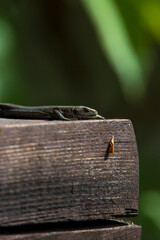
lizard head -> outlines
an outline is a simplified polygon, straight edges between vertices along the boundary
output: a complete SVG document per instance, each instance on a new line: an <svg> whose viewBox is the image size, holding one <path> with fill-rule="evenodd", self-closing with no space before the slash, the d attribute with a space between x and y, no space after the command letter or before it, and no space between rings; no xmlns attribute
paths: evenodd
<svg viewBox="0 0 160 240"><path fill-rule="evenodd" d="M75 117L76 118L80 120L83 119L105 119L101 116L97 114L99 113L95 110L91 108L83 106L75 106L73 110Z"/></svg>

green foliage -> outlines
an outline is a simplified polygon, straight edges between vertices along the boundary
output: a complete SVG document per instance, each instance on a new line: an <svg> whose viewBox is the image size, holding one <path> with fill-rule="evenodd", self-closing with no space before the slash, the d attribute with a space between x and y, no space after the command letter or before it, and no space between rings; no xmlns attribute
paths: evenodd
<svg viewBox="0 0 160 240"><path fill-rule="evenodd" d="M142 213L144 216L145 217L149 218L154 224L157 228L158 231L160 231L160 220L159 222L160 214L160 191L152 191L154 190L150 191L144 192L141 198L141 203L143 207L142 209Z"/></svg>
<svg viewBox="0 0 160 240"><path fill-rule="evenodd" d="M160 43L160 30L159 32L160 26L160 1L158 0L145 0L147 1L142 1L142 3L140 5L139 11L142 17L143 24L144 26L154 39L159 43Z"/></svg>
<svg viewBox="0 0 160 240"><path fill-rule="evenodd" d="M134 48L131 42L123 20L119 10L116 5L114 1L110 0L99 0L101 1L93 0L83 0L82 2L88 13L91 18L96 30L100 43L102 50L105 55L110 61L119 78L125 96L128 101L136 101L144 97L145 91L145 86L143 70L137 53Z"/></svg>
<svg viewBox="0 0 160 240"><path fill-rule="evenodd" d="M11 73L11 69L10 60L11 56L14 46L14 36L13 31L9 24L4 19L0 19L0 95L2 100L3 94L5 92L7 92L7 86L11 78L12 78Z"/></svg>

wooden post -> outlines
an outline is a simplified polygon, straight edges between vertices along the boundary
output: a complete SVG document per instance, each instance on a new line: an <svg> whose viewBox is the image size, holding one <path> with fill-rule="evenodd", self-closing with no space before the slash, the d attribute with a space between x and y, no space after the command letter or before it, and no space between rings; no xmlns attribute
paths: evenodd
<svg viewBox="0 0 160 240"><path fill-rule="evenodd" d="M116 217L136 216L138 212L139 179L138 156L135 136L132 124L130 120L112 120L62 121L26 120L0 119L0 224L2 232L7 228L13 229L18 226L40 224L42 230L45 223L52 223L57 224L62 223L79 222L93 220L106 220ZM141 227L131 224L124 225L126 226L104 227L90 231L83 228L75 231L69 230L62 234L62 231L46 233L53 239L80 239L80 235L85 239L104 239L103 236L114 236L109 239L114 239L115 236L126 236L126 239L130 239L130 233L135 233L136 239L140 239ZM35 233L31 239L35 239L41 235L45 240L45 233ZM110 141L114 136L114 152L110 151ZM14 239L13 236L3 234L3 239Z"/></svg>

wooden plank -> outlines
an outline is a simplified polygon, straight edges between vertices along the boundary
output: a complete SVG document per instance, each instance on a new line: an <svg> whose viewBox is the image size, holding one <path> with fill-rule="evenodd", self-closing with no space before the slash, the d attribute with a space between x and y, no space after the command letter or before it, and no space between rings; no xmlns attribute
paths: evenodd
<svg viewBox="0 0 160 240"><path fill-rule="evenodd" d="M0 119L0 221L0 226L7 226L20 224L24 224L67 221L72 220L76 221L98 219L106 219L112 216L136 216L138 212L139 177L138 166L138 156L135 136L132 124L130 120L114 120L62 121L25 120ZM108 146L113 135L115 142L115 153L108 153Z"/></svg>
<svg viewBox="0 0 160 240"><path fill-rule="evenodd" d="M65 231L59 230L61 231L43 232L35 233L15 234L0 234L0 239L3 240L26 240L30 239L35 240L41 239L42 240L50 239L55 240L80 240L84 239L91 240L116 240L114 239L123 240L140 240L141 238L141 227L133 224L131 225L132 224L124 226L106 227L100 228L86 229Z"/></svg>

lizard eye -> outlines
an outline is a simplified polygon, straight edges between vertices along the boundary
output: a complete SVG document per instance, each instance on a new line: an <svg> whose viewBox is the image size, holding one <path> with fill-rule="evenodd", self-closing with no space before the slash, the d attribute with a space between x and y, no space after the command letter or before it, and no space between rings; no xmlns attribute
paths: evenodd
<svg viewBox="0 0 160 240"><path fill-rule="evenodd" d="M89 112L88 108L83 108L84 112Z"/></svg>
<svg viewBox="0 0 160 240"><path fill-rule="evenodd" d="M76 116L78 112L75 108L73 111Z"/></svg>

